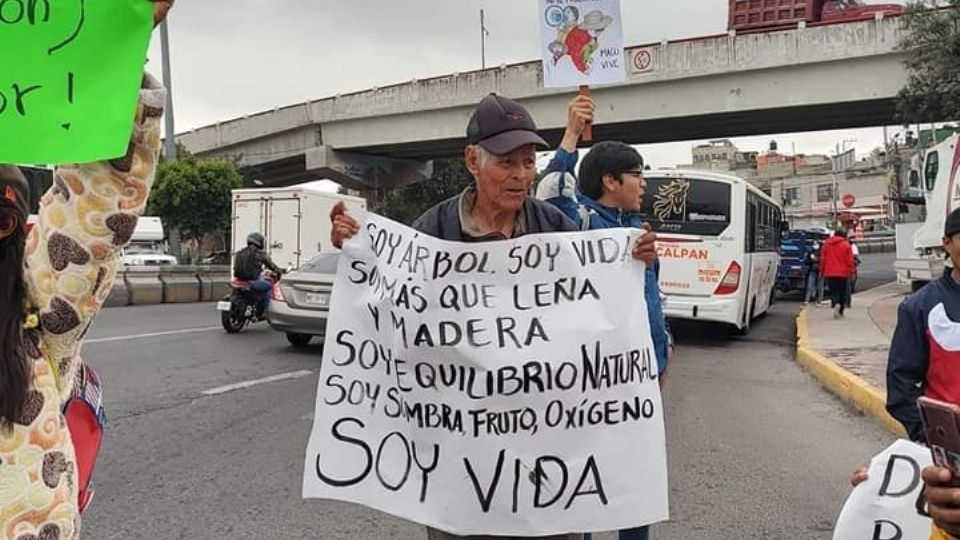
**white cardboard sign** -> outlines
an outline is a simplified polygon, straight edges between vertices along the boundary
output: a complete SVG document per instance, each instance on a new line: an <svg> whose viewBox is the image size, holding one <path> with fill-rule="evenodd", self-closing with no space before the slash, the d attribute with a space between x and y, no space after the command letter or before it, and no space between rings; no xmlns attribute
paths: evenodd
<svg viewBox="0 0 960 540"><path fill-rule="evenodd" d="M584 85L613 84L625 81L626 75L620 0L539 0L539 15L541 30L541 44L545 87L566 87Z"/></svg>
<svg viewBox="0 0 960 540"><path fill-rule="evenodd" d="M930 537L932 523L930 519L918 513L917 504L923 485L921 471L932 463L929 449L913 442L900 439L872 459L868 471L869 479L854 488L843 508L834 531L833 540L892 540L925 539Z"/></svg>
<svg viewBox="0 0 960 540"><path fill-rule="evenodd" d="M656 363L643 295L644 266L630 257L630 247L640 231L627 229L534 235L503 242L461 243L438 240L370 213L363 218L361 233L345 245L338 267L319 379L315 418L306 454L303 497L351 501L456 534L541 535L593 530L610 530L658 522L668 518L665 442Z"/></svg>

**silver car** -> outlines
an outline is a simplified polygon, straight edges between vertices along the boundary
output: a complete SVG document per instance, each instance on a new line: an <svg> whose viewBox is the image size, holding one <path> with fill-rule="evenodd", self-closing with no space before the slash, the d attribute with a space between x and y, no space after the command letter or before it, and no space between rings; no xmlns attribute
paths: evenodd
<svg viewBox="0 0 960 540"><path fill-rule="evenodd" d="M289 342L296 347L303 347L309 344L313 337L325 338L330 299L339 257L337 252L318 255L295 271L283 276L279 283L274 287L267 315L268 322L273 329L285 333Z"/></svg>

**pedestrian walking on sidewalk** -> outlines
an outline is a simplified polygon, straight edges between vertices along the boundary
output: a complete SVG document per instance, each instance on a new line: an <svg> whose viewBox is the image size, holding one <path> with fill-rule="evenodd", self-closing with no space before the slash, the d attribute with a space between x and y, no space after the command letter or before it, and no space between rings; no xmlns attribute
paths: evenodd
<svg viewBox="0 0 960 540"><path fill-rule="evenodd" d="M960 359L960 209L956 209L946 218L942 245L953 264L953 269L907 298L899 307L897 323L889 353L887 371L887 411L903 425L912 440L924 443L925 437L916 400L922 396L960 405L960 371L956 368ZM952 537L943 534L937 538L960 538L960 513L957 509L957 503L960 499L960 489L951 478L948 470L929 466L923 472L928 510L937 525L951 533Z"/></svg>
<svg viewBox="0 0 960 540"><path fill-rule="evenodd" d="M820 271L830 290L831 306L834 311L834 318L843 318L847 299L847 282L853 275L855 271L854 255L851 247L846 238L846 231L842 229L825 241L822 251Z"/></svg>
<svg viewBox="0 0 960 540"><path fill-rule="evenodd" d="M806 259L808 270L805 291L805 299L804 303L808 304L812 301L819 303L823 301L823 280L820 271L821 247L820 242L814 241L807 255Z"/></svg>
<svg viewBox="0 0 960 540"><path fill-rule="evenodd" d="M647 182L643 179L644 159L634 148L622 142L607 141L596 144L583 158L578 179L575 173L579 155L577 148L584 127L593 121L594 104L591 98L579 95L570 104L568 110L568 124L560 146L544 171L542 179L537 189L537 198L551 203L561 210L583 231L617 227L650 228L640 215ZM663 310L659 280L660 264L655 258L646 268L645 298L662 387L673 345L672 334Z"/></svg>
<svg viewBox="0 0 960 540"><path fill-rule="evenodd" d="M568 125L560 145L547 168L537 191L537 197L557 206L582 230L591 230L620 227L642 228L646 226L640 216L647 184L643 176L644 160L634 148L622 142L606 141L598 143L584 156L579 169L579 178L575 175L578 158L577 145L585 125L593 121L594 103L589 97L579 96L569 104ZM662 389L673 344L670 329L663 312L659 286L659 260L645 268L646 278L643 297L647 305L651 336L657 361L659 381ZM649 526L619 530L617 540L649 540ZM582 540L592 540L592 534L586 533Z"/></svg>

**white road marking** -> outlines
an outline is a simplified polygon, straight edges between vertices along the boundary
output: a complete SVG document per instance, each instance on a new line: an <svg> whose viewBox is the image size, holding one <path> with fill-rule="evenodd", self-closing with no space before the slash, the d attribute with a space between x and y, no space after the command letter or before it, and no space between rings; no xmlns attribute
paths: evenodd
<svg viewBox="0 0 960 540"><path fill-rule="evenodd" d="M202 394L209 396L218 395L263 384L284 380L302 378L314 374L312 370L301 370L293 372L275 375L259 379L240 382L203 391Z"/></svg>
<svg viewBox="0 0 960 540"><path fill-rule="evenodd" d="M84 339L82 344L89 344L113 342L126 341L173 335L188 334L206 332L221 329L221 325L201 328L187 329L131 335L90 339Z"/></svg>

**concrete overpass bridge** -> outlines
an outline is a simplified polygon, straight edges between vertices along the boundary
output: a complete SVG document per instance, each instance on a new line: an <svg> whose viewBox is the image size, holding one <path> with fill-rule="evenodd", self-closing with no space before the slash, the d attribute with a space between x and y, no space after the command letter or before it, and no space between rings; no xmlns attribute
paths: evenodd
<svg viewBox="0 0 960 540"><path fill-rule="evenodd" d="M743 35L730 34L627 48L628 80L620 85L594 88L598 109L594 132L596 140L615 139L635 144L775 133L875 126L894 122L894 97L907 81L902 54L896 48L900 34L899 19L882 19ZM536 61L410 82L307 102L203 127L177 136L177 140L197 156L237 158L245 174L273 186L327 177L355 189L389 189L431 176L430 159L459 155L465 143L464 130L474 106L483 95L495 91L524 102L551 143L559 142L566 119L566 106L574 90L543 89L541 63Z"/></svg>

